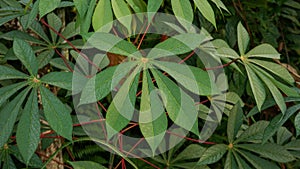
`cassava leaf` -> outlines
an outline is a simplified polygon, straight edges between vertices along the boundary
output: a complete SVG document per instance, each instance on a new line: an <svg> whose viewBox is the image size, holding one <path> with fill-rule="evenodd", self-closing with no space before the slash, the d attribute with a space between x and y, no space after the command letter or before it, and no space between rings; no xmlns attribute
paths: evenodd
<svg viewBox="0 0 300 169"><path fill-rule="evenodd" d="M100 0L97 5L94 12L93 16L92 23L94 30L95 31L96 31L105 25L108 24L113 21L113 16L111 2L110 0ZM109 30L110 30L112 26L110 23L108 31Z"/></svg>
<svg viewBox="0 0 300 169"><path fill-rule="evenodd" d="M72 90L72 81L73 73L69 72L51 72L47 74L40 79L41 81L41 82L56 86L64 89L71 90Z"/></svg>
<svg viewBox="0 0 300 169"><path fill-rule="evenodd" d="M61 0L42 0L39 4L39 10L40 18L42 18L42 17L56 9L60 4Z"/></svg>
<svg viewBox="0 0 300 169"><path fill-rule="evenodd" d="M232 143L238 132L243 122L243 111L239 103L236 103L233 107L231 111L230 112L227 125L227 131L228 139L229 143Z"/></svg>
<svg viewBox="0 0 300 169"><path fill-rule="evenodd" d="M249 35L247 31L243 26L241 22L239 22L237 28L238 45L239 51L241 56L244 56L246 52L250 39Z"/></svg>
<svg viewBox="0 0 300 169"><path fill-rule="evenodd" d="M28 79L29 77L29 76L13 68L7 66L1 65L0 66L0 72L1 72L0 76L0 80L11 79Z"/></svg>
<svg viewBox="0 0 300 169"><path fill-rule="evenodd" d="M203 16L211 23L212 23L215 28L216 28L216 23L214 11L213 9L207 0L194 0L195 3L197 7Z"/></svg>
<svg viewBox="0 0 300 169"><path fill-rule="evenodd" d="M184 19L184 20L189 22L192 23L194 15L193 14L193 10L189 0L171 0L172 8L175 15L175 16L181 18L179 19Z"/></svg>
<svg viewBox="0 0 300 169"><path fill-rule="evenodd" d="M214 163L218 161L223 157L227 150L227 146L224 144L218 144L214 145L208 148L204 153L198 162L198 166L199 165L211 164Z"/></svg>

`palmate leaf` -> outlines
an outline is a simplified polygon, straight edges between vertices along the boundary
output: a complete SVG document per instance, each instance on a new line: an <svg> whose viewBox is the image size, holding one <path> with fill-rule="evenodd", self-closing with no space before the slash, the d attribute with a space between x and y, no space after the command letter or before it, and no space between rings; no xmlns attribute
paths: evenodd
<svg viewBox="0 0 300 169"><path fill-rule="evenodd" d="M198 165L202 165L215 163L216 162L220 160L224 155L227 151L227 146L224 144L218 144L214 145L208 148L204 153L198 162Z"/></svg>
<svg viewBox="0 0 300 169"><path fill-rule="evenodd" d="M160 144L162 140L164 137L168 122L167 121L167 117L165 113L163 105L154 86L151 78L149 72L144 70L143 75L143 81L141 101L139 117L139 123L140 129L143 135L150 146L152 150L153 154L154 153L156 149Z"/></svg>
<svg viewBox="0 0 300 169"><path fill-rule="evenodd" d="M17 117L22 104L26 96L30 89L29 87L28 87L19 94L10 102L0 111L0 117L1 115L0 122L0 147L4 147L2 146L6 143L10 136L12 131Z"/></svg>
<svg viewBox="0 0 300 169"><path fill-rule="evenodd" d="M137 74L139 73L141 68L137 66L133 71L122 85L117 93L114 98L107 111L106 120L107 135L108 139L109 139L117 133L122 129L129 123L132 118L135 108L136 95L138 84L138 78Z"/></svg>
<svg viewBox="0 0 300 169"><path fill-rule="evenodd" d="M151 69L152 74L153 74L157 84L162 96L161 96L165 107L167 111L169 116L174 123L179 126L198 135L199 134L198 127L198 122L197 118L198 114L192 98L188 95L181 89L172 81L160 72L154 69Z"/></svg>
<svg viewBox="0 0 300 169"><path fill-rule="evenodd" d="M38 65L34 52L29 44L23 40L16 38L15 37L13 44L13 48L14 52L17 57L23 64L26 67L30 74L36 76L38 71Z"/></svg>
<svg viewBox="0 0 300 169"><path fill-rule="evenodd" d="M193 10L189 0L171 0L172 8L175 15L175 16L185 20L191 23L192 23L194 15L193 14Z"/></svg>
<svg viewBox="0 0 300 169"><path fill-rule="evenodd" d="M212 95L218 93L218 91L214 91L214 89L216 89L211 82L210 78L207 72L202 70L202 69L191 66L175 63L171 62L153 61L153 64L161 69L170 75L178 82L186 88L192 92L199 95Z"/></svg>
<svg viewBox="0 0 300 169"><path fill-rule="evenodd" d="M18 125L16 137L18 145L18 147L23 158L26 164L28 164L36 149L40 140L40 117L38 107L38 103L37 90L33 89L28 99L25 107L22 114L20 121Z"/></svg>
<svg viewBox="0 0 300 169"><path fill-rule="evenodd" d="M213 9L207 0L194 0L195 3L197 7L203 16L211 23L212 23L215 28L216 28L216 23L214 11Z"/></svg>
<svg viewBox="0 0 300 169"><path fill-rule="evenodd" d="M42 86L41 85L40 90L45 116L48 122L52 129L58 133L60 135L70 140L72 140L72 121L70 113L70 110L48 89Z"/></svg>
<svg viewBox="0 0 300 169"><path fill-rule="evenodd" d="M111 2L110 0L102 0L100 1L99 1L95 9L92 20L92 24L94 29L95 32L103 26L113 21L113 15L112 11ZM112 25L111 23L109 26L109 29L111 29ZM106 17L103 17L104 16Z"/></svg>
<svg viewBox="0 0 300 169"><path fill-rule="evenodd" d="M229 149L227 154L225 163L224 165L224 169L238 169L239 160L241 160L237 158L239 157L233 156L236 154L230 149ZM240 169L244 169L244 167L240 167L239 165ZM237 160L234 159L236 158Z"/></svg>

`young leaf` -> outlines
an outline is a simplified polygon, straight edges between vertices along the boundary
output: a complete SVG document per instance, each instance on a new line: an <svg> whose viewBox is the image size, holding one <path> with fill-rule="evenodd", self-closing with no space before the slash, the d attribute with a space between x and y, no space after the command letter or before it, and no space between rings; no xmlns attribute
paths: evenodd
<svg viewBox="0 0 300 169"><path fill-rule="evenodd" d="M131 32L131 25L132 21L131 12L128 6L124 0L111 0L112 8L117 19L127 28L128 32ZM125 17L127 18L124 18Z"/></svg>
<svg viewBox="0 0 300 169"><path fill-rule="evenodd" d="M255 100L257 104L258 110L261 111L261 109L266 97L266 94L264 86L261 81L254 72L248 63L246 63L245 66L247 74L249 81L254 97Z"/></svg>
<svg viewBox="0 0 300 169"><path fill-rule="evenodd" d="M72 81L73 73L69 72L51 72L47 74L40 79L41 81L41 82L56 86L61 88L66 89L71 91L72 89Z"/></svg>
<svg viewBox="0 0 300 169"><path fill-rule="evenodd" d="M69 162L72 166L75 169L89 169L87 168L96 169L107 169L107 168L103 166L98 163L90 161L78 161L74 162Z"/></svg>
<svg viewBox="0 0 300 169"><path fill-rule="evenodd" d="M40 117L38 107L38 103L37 90L33 89L28 99L24 109L20 120L18 125L16 137L19 149L21 154L24 159L26 164L28 165L30 160L34 153L37 148L38 144L40 140Z"/></svg>
<svg viewBox="0 0 300 169"><path fill-rule="evenodd" d="M94 12L93 16L92 23L94 30L95 32L103 26L113 21L113 17L112 8L110 0L100 0L97 5ZM111 23L109 26L109 30L111 29L112 25Z"/></svg>
<svg viewBox="0 0 300 169"><path fill-rule="evenodd" d="M8 86L2 87L0 89L0 107L6 100L7 102L7 99L19 90L28 84L27 82L19 82L21 83L16 83Z"/></svg>
<svg viewBox="0 0 300 169"><path fill-rule="evenodd" d="M29 77L29 76L13 68L6 66L0 65L0 72L1 72L0 76L0 80L13 79L28 79Z"/></svg>
<svg viewBox="0 0 300 169"><path fill-rule="evenodd" d="M12 131L17 117L19 113L20 108L28 92L29 92L30 88L27 88L24 90L19 94L0 111L0 117L1 115L0 122L0 147L4 147L2 146L6 143L10 136Z"/></svg>
<svg viewBox="0 0 300 169"><path fill-rule="evenodd" d="M141 58L142 56L141 54L133 44L109 33L100 32L96 32L91 38L90 36L88 43L100 50L101 50L112 53L126 56L130 57Z"/></svg>
<svg viewBox="0 0 300 169"><path fill-rule="evenodd" d="M161 69L166 72L170 75L178 82L186 88L192 92L199 95L211 95L217 93L217 91L213 91L212 82L211 84L210 78L207 72L195 67L190 66L171 62L154 61L153 64L157 66Z"/></svg>
<svg viewBox="0 0 300 169"><path fill-rule="evenodd" d="M57 8L60 4L61 0L42 0L39 4L39 10L40 18L41 18L45 15L51 12Z"/></svg>
<svg viewBox="0 0 300 169"><path fill-rule="evenodd" d="M18 58L22 62L29 72L30 74L36 76L38 71L38 65L34 52L31 47L28 43L20 39L16 38L15 39L13 43L13 49L15 54Z"/></svg>
<svg viewBox="0 0 300 169"><path fill-rule="evenodd" d="M60 135L70 140L72 140L72 121L70 113L70 110L50 91L46 88L42 86L41 85L40 90L45 116L48 122L52 129L58 133Z"/></svg>
<svg viewBox="0 0 300 169"><path fill-rule="evenodd" d="M203 16L211 23L212 23L215 28L216 28L216 23L214 11L213 9L207 0L194 0L195 3L197 7Z"/></svg>
<svg viewBox="0 0 300 169"><path fill-rule="evenodd" d="M198 115L194 102L190 96L188 95L181 89L172 81L160 72L154 69L150 69L153 74L157 83L158 87L161 92L163 102L169 116L174 123L179 126L198 135L199 134L198 127L198 121L197 119Z"/></svg>
<svg viewBox="0 0 300 169"><path fill-rule="evenodd" d="M138 84L138 77L140 77L136 75L140 72L140 67L137 67L129 76L119 90L115 96L107 111L106 119L106 123L108 139L109 139L114 135L120 131L122 129L129 123L132 118L135 109L136 95Z"/></svg>
<svg viewBox="0 0 300 169"><path fill-rule="evenodd" d="M243 111L240 105L240 103L236 103L231 110L229 116L227 126L227 131L228 139L229 143L232 143L240 128L243 122Z"/></svg>
<svg viewBox="0 0 300 169"><path fill-rule="evenodd" d="M193 10L189 0L171 0L172 8L174 13L176 17L179 17L179 19L184 19L184 20L189 22L192 23L194 15L193 14Z"/></svg>
<svg viewBox="0 0 300 169"><path fill-rule="evenodd" d="M248 150L259 154L264 157L268 158L277 162L286 163L295 160L295 159L284 147L274 143L267 143L265 144L240 144L236 146L239 148L240 148Z"/></svg>
<svg viewBox="0 0 300 169"><path fill-rule="evenodd" d="M241 22L239 22L237 28L238 44L239 51L241 56L244 56L246 52L250 39L249 35L247 31L243 26Z"/></svg>
<svg viewBox="0 0 300 169"><path fill-rule="evenodd" d="M218 161L223 157L227 150L227 146L224 144L218 144L214 145L208 148L204 153L198 162L198 166L199 165L211 164L214 163Z"/></svg>
<svg viewBox="0 0 300 169"><path fill-rule="evenodd" d="M250 58L251 57L258 57L265 58L276 59L280 59L280 55L276 50L275 48L268 44L262 44L258 46L257 46L251 50L245 55Z"/></svg>
<svg viewBox="0 0 300 169"><path fill-rule="evenodd" d="M140 110L139 119L139 123L140 129L143 135L150 146L152 150L154 153L156 149L159 145L164 137L167 126L168 123L166 114L165 114L163 105L153 84L152 80L148 71L144 71L143 73L142 92Z"/></svg>

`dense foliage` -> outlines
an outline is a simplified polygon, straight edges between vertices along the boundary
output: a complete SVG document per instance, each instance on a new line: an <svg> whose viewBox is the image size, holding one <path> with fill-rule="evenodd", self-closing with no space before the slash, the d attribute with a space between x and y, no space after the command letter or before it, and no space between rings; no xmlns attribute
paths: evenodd
<svg viewBox="0 0 300 169"><path fill-rule="evenodd" d="M300 65L300 3L295 0L251 0L245 1L233 0L51 0L0 0L0 168L10 169L17 168L170 168L271 168L300 168L300 148L300 76L297 72ZM125 141L128 137L134 138L137 142Z"/></svg>

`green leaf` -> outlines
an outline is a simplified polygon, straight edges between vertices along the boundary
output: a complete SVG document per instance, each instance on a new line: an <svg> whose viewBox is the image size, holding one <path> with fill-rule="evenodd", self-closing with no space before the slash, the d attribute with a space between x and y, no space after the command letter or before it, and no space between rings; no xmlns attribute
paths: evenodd
<svg viewBox="0 0 300 169"><path fill-rule="evenodd" d="M208 148L204 153L198 162L198 165L202 165L215 163L216 162L220 160L224 155L227 151L227 146L224 144L218 144L214 145Z"/></svg>
<svg viewBox="0 0 300 169"><path fill-rule="evenodd" d="M217 51L217 55L221 56L219 57L224 57L234 59L236 59L240 57L233 49L225 47L220 47L222 48L218 48Z"/></svg>
<svg viewBox="0 0 300 169"><path fill-rule="evenodd" d="M112 27L112 23L109 22L111 22L113 21L113 17L112 8L110 0L100 0L97 5L94 12L92 20L92 24L94 29L94 31L96 31L102 27L107 24L110 23L109 27L108 32Z"/></svg>
<svg viewBox="0 0 300 169"><path fill-rule="evenodd" d="M74 169L107 169L107 168L103 166L98 163L90 161L78 161L74 162L67 162L71 164Z"/></svg>
<svg viewBox="0 0 300 169"><path fill-rule="evenodd" d="M276 59L280 59L280 55L276 50L275 48L274 50L274 47L268 44L262 44L258 46L249 51L246 55L248 57L256 57L265 58Z"/></svg>
<svg viewBox="0 0 300 169"><path fill-rule="evenodd" d="M202 70L202 69L191 66L176 63L170 62L153 61L153 64L161 69L167 73L171 76L178 82L186 88L192 92L199 95L212 95L217 93L217 91L213 91L213 87L209 76L207 72Z"/></svg>
<svg viewBox="0 0 300 169"><path fill-rule="evenodd" d="M265 121L258 121L245 130L234 142L234 144L236 144L240 142L246 142L257 141L261 141L261 140L263 136L263 132L266 128L268 126L269 122Z"/></svg>
<svg viewBox="0 0 300 169"><path fill-rule="evenodd" d="M54 28L57 32L60 32L60 30L62 26L62 22L60 18L55 14L54 13L50 13L47 15L47 19L50 26ZM56 44L57 38L58 36L54 31L50 30L50 34L52 39L52 43Z"/></svg>
<svg viewBox="0 0 300 169"><path fill-rule="evenodd" d="M254 72L253 70L248 63L245 63L245 66L247 74L252 91L253 92L254 98L257 104L258 110L261 111L261 109L266 97L266 94L264 86L261 81Z"/></svg>
<svg viewBox="0 0 300 169"><path fill-rule="evenodd" d="M191 97L188 95L181 89L172 81L160 72L154 69L151 69L151 73L152 72L154 76L159 89L160 90L162 99L169 116L174 123L188 131L190 131L196 134L197 135L199 134L198 127L198 113L193 101Z"/></svg>
<svg viewBox="0 0 300 169"><path fill-rule="evenodd" d="M44 29L40 23L38 21L34 20L30 26L30 29L40 37L46 42L49 44L51 44L51 43L47 35L44 30ZM25 22L24 20L23 22ZM23 39L22 37L21 39Z"/></svg>
<svg viewBox="0 0 300 169"><path fill-rule="evenodd" d="M250 39L249 35L247 31L244 27L241 22L239 22L237 28L238 44L239 51L241 56L244 56L246 52Z"/></svg>
<svg viewBox="0 0 300 169"><path fill-rule="evenodd" d="M51 72L47 74L40 79L41 81L41 82L56 86L61 88L66 89L71 91L72 89L72 81L73 73L69 72Z"/></svg>
<svg viewBox="0 0 300 169"><path fill-rule="evenodd" d="M163 2L163 0L148 0L147 10L148 14L148 23L150 23L151 22L154 15L154 13L156 13L159 9Z"/></svg>
<svg viewBox="0 0 300 169"><path fill-rule="evenodd" d="M6 23L20 16L22 16L22 14L12 14L14 15L9 15L5 17L1 17L0 20L0 26L1 26Z"/></svg>
<svg viewBox="0 0 300 169"><path fill-rule="evenodd" d="M189 0L171 0L172 8L174 13L176 17L179 17L179 19L185 19L183 20L190 22L188 23L192 23L194 15L193 14L193 10Z"/></svg>
<svg viewBox="0 0 300 169"><path fill-rule="evenodd" d="M287 150L291 150L300 151L300 139L296 139L298 140L293 140L288 143L285 145L284 146Z"/></svg>
<svg viewBox="0 0 300 169"><path fill-rule="evenodd" d="M62 33L63 36L67 39L68 39L77 35L80 33L80 27L75 24L77 23L73 22L70 22L65 28ZM57 42L61 43L64 43L64 39L60 37L59 41Z"/></svg>
<svg viewBox="0 0 300 169"><path fill-rule="evenodd" d="M53 49L49 49L51 50L47 50L45 51L40 53L37 57L37 61L39 66L38 68L40 69L44 67L44 66L48 64L54 55L55 53Z"/></svg>
<svg viewBox="0 0 300 169"><path fill-rule="evenodd" d="M0 35L0 39L1 38L8 40L14 40L16 37L23 40L37 44L43 45L47 45L46 43L40 40L39 40L32 36L24 32L16 30L12 30L14 31L11 31L7 33Z"/></svg>
<svg viewBox="0 0 300 169"><path fill-rule="evenodd" d="M230 11L229 11L221 0L211 0L214 4L215 2L215 4L221 12L221 9L223 9L227 12L230 13Z"/></svg>
<svg viewBox="0 0 300 169"><path fill-rule="evenodd" d="M138 75L140 71L140 67L137 67L126 79L115 96L107 111L106 119L107 135L108 139L109 139L114 135L120 131L122 129L129 123L132 118L135 109L136 95L138 84L138 80L139 76Z"/></svg>
<svg viewBox="0 0 300 169"><path fill-rule="evenodd" d="M142 91L140 108L139 119L139 126L142 133L151 148L153 153L154 153L156 149L160 144L162 140L163 139L168 126L166 125L168 124L167 117L164 110L163 103L162 103L154 86L152 80L148 71L144 71L143 74Z"/></svg>
<svg viewBox="0 0 300 169"><path fill-rule="evenodd" d="M194 0L195 3L197 7L203 16L211 23L212 23L215 28L216 28L216 23L214 11L213 9L207 0Z"/></svg>
<svg viewBox="0 0 300 169"><path fill-rule="evenodd" d="M21 83L16 83L8 86L2 87L0 89L0 107L5 101L6 103L7 99L19 90L28 84L27 82L19 82Z"/></svg>
<svg viewBox="0 0 300 169"><path fill-rule="evenodd" d="M31 10L29 14L28 13L27 22L24 24L23 25L25 31L32 23L37 16L39 8L39 1L40 0L36 1L33 5Z"/></svg>
<svg viewBox="0 0 300 169"><path fill-rule="evenodd" d="M42 17L56 9L60 4L61 0L42 0L39 4L39 10L40 18L42 18Z"/></svg>
<svg viewBox="0 0 300 169"><path fill-rule="evenodd" d="M13 49L15 54L18 58L24 65L26 67L30 74L36 76L38 71L38 65L34 52L31 47L28 43L20 39L16 38L15 39L13 43Z"/></svg>
<svg viewBox="0 0 300 169"><path fill-rule="evenodd" d="M135 12L136 13L140 13L147 12L147 7L146 3L142 0L126 0L126 1Z"/></svg>
<svg viewBox="0 0 300 169"><path fill-rule="evenodd" d="M251 151L259 154L263 157L268 158L277 162L284 163L286 163L295 160L294 158L284 147L274 143L267 143L265 144L242 144L236 145L236 147Z"/></svg>
<svg viewBox="0 0 300 169"><path fill-rule="evenodd" d="M30 160L38 146L40 139L40 116L38 107L38 103L37 90L33 89L28 99L24 109L18 125L16 136L17 141L20 152L25 161L25 162L28 166Z"/></svg>
<svg viewBox="0 0 300 169"><path fill-rule="evenodd" d="M13 130L14 125L20 109L25 98L30 89L31 88L27 88L24 90L19 94L10 102L5 106L3 108L0 112L0 117L1 115L0 122L0 147L4 147L2 146L6 143L10 136Z"/></svg>
<svg viewBox="0 0 300 169"><path fill-rule="evenodd" d="M74 2L74 4L80 17L83 18L85 15L88 9L89 5L89 0L84 0L86 1L80 0L73 0Z"/></svg>
<svg viewBox="0 0 300 169"><path fill-rule="evenodd" d="M55 67L61 69L65 71L69 71L68 67L66 66L62 58L53 58L52 60L51 58L50 64ZM74 68L74 64L72 63L73 62L67 61L69 65L70 65L73 70Z"/></svg>
<svg viewBox="0 0 300 169"><path fill-rule="evenodd" d="M138 64L135 62L126 62L117 66L111 67L108 68L98 74L90 79L88 81L84 87L82 91L81 97L80 100L80 105L83 104L93 103L99 100L100 100L109 94L118 84L121 80L123 78Z"/></svg>
<svg viewBox="0 0 300 169"><path fill-rule="evenodd" d="M104 51L122 55L130 57L141 58L142 56L141 54L133 44L118 37L112 34L108 33L100 32L96 32L91 38L90 36L88 43L98 49Z"/></svg>
<svg viewBox="0 0 300 169"><path fill-rule="evenodd" d="M282 95L275 85L270 81L268 77L263 74L265 72L258 67L254 65L252 65L252 68L256 69L255 71L256 73L265 84L267 86L271 93L274 99L278 105L282 113L285 113L286 109L286 105Z"/></svg>
<svg viewBox="0 0 300 169"><path fill-rule="evenodd" d="M175 163L176 161L180 161L196 159L200 158L203 154L205 152L206 148L202 147L201 145L195 144L191 144L189 145L182 151L178 154L176 158L171 161L171 163Z"/></svg>
<svg viewBox="0 0 300 169"><path fill-rule="evenodd" d="M282 79L290 84L293 84L295 81L291 75L287 70L287 69L280 65L272 62L268 61L253 59L249 59L249 61L269 71Z"/></svg>
<svg viewBox="0 0 300 169"><path fill-rule="evenodd" d="M257 169L279 169L279 167L275 164L269 161L263 159L250 153L246 151L240 150L238 150L239 154L240 154L251 164Z"/></svg>
<svg viewBox="0 0 300 169"><path fill-rule="evenodd" d="M236 103L233 107L231 111L230 112L227 125L227 131L228 139L229 143L232 143L238 132L243 122L243 111L239 103Z"/></svg>
<svg viewBox="0 0 300 169"><path fill-rule="evenodd" d="M296 130L296 137L300 135L300 113L298 112L295 118L294 123Z"/></svg>
<svg viewBox="0 0 300 169"><path fill-rule="evenodd" d="M226 159L224 166L224 169L238 169L238 164L240 168L240 169L244 169L246 167L241 167L240 164L242 160L239 156L236 156L236 153L231 149L229 149L227 154Z"/></svg>
<svg viewBox="0 0 300 169"><path fill-rule="evenodd" d="M46 88L42 86L41 85L40 90L45 116L48 122L52 129L58 133L60 135L68 139L68 140L72 140L72 121L70 113L70 110L50 91Z"/></svg>
<svg viewBox="0 0 300 169"><path fill-rule="evenodd" d="M128 32L131 32L131 25L132 21L131 12L127 4L124 0L111 0L112 8L116 17L120 23L121 23L127 28ZM128 17L125 17L126 16Z"/></svg>
<svg viewBox="0 0 300 169"><path fill-rule="evenodd" d="M28 79L29 77L29 76L17 70L7 66L0 65L0 72L1 72L0 76L0 80L11 79Z"/></svg>

